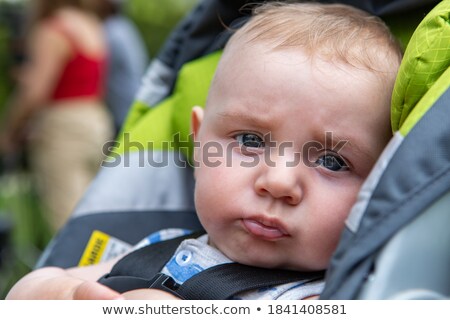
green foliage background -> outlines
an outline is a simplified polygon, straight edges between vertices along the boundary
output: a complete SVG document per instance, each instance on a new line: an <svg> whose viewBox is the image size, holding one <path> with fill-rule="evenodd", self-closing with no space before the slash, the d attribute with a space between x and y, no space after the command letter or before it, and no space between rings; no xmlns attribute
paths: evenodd
<svg viewBox="0 0 450 320"><path fill-rule="evenodd" d="M146 44L151 57L154 57L166 39L170 32L178 22L199 0L129 0L125 6L124 11L136 24L141 33Z"/></svg>

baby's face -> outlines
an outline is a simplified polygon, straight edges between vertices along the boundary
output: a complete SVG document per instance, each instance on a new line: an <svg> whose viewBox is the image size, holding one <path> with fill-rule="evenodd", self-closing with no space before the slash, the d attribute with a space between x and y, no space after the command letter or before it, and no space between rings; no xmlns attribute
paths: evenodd
<svg viewBox="0 0 450 320"><path fill-rule="evenodd" d="M211 243L234 261L255 266L304 270L316 270L326 268L332 253L336 246L346 218L355 200L360 187L390 137L389 120L390 90L385 89L379 78L370 72L341 64L333 64L317 59L312 61L297 50L269 51L264 47L253 46L239 51L231 49L224 55L210 93L206 110L193 108L193 129L200 146L194 150L197 163L195 201L200 220L209 234Z"/></svg>

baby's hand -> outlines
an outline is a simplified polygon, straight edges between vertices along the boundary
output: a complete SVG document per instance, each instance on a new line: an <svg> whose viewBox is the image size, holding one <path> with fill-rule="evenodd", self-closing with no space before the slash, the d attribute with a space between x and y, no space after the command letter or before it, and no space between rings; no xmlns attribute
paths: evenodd
<svg viewBox="0 0 450 320"><path fill-rule="evenodd" d="M123 297L128 300L180 300L179 298L167 292L155 289L137 289L135 290L129 291L122 294Z"/></svg>

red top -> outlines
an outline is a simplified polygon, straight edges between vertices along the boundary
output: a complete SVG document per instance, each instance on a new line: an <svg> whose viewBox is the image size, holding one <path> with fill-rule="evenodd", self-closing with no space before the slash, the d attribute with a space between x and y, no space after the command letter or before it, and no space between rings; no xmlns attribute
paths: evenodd
<svg viewBox="0 0 450 320"><path fill-rule="evenodd" d="M98 57L92 57L85 54L79 49L77 44L72 37L57 20L53 20L51 24L52 27L60 32L67 38L71 45L74 53L71 58L67 63L62 72L53 93L51 97L52 101L59 100L82 97L102 97L104 89L104 81L106 70L106 55L102 55Z"/></svg>

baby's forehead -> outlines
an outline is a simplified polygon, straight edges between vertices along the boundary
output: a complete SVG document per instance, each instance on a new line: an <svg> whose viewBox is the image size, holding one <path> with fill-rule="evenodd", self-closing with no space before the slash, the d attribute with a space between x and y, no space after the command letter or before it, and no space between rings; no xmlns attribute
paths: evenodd
<svg viewBox="0 0 450 320"><path fill-rule="evenodd" d="M296 48L292 49L282 48L264 50L264 45L252 46L247 46L245 51L239 50L239 46L236 42L224 54L220 62L209 93L207 106L217 108L217 104L229 108L249 108L248 102L256 100L261 103L255 104L260 108L262 103L265 107L275 106L280 103L290 104L288 100L293 99L297 101L305 97L317 101L332 104L337 101L329 98L330 94L338 94L347 90L351 95L359 96L358 88L362 88L366 91L376 93L387 101L391 90L385 90L386 86L385 81L375 72L340 61L328 61L320 56L310 59L307 55ZM294 91L283 90L288 86L294 87ZM294 95L295 92L302 92L303 96ZM257 100L258 95L264 96L263 100ZM342 111L350 111L344 105ZM393 80L396 72L392 72ZM224 104L224 100L232 103ZM232 104L238 100L238 104Z"/></svg>
<svg viewBox="0 0 450 320"><path fill-rule="evenodd" d="M344 68L349 72L362 70L369 71L385 81L395 77L400 61L397 55L388 50L383 50L373 46L364 47L357 44L343 52L336 48L324 46L313 48L314 49L300 45L294 46L278 46L269 41L263 40L256 40L248 41L248 37L238 37L228 43L224 51L221 64L228 68L233 68L234 63L244 54L249 52L256 57L260 56L273 52L281 53L285 52L296 53L293 55L283 55L281 62L294 64L300 61L306 61L314 67L321 69L325 64L328 67ZM266 60L265 63L275 63L278 61ZM248 62L250 63L256 63L256 59ZM321 63L326 62L326 64ZM326 69L321 70L326 71Z"/></svg>
<svg viewBox="0 0 450 320"><path fill-rule="evenodd" d="M379 63L375 63L370 65L357 59L353 59L352 56L347 57L336 55L333 48L332 50L325 48L312 52L302 46L288 47L274 47L273 44L265 41L258 41L248 42L246 38L237 38L228 44L223 53L217 68L213 83L224 81L233 81L233 76L235 75L263 64L269 68L272 65L279 65L288 64L294 67L300 64L311 69L315 69L317 73L326 76L333 73L340 77L353 77L357 74L361 75L361 79L368 78L375 78L390 86L395 78L398 66L397 60L390 57L380 58ZM245 59L246 63L243 69L237 66L243 66L239 63L243 58L251 56ZM217 89L214 85L211 90ZM355 48L355 52L359 50Z"/></svg>

